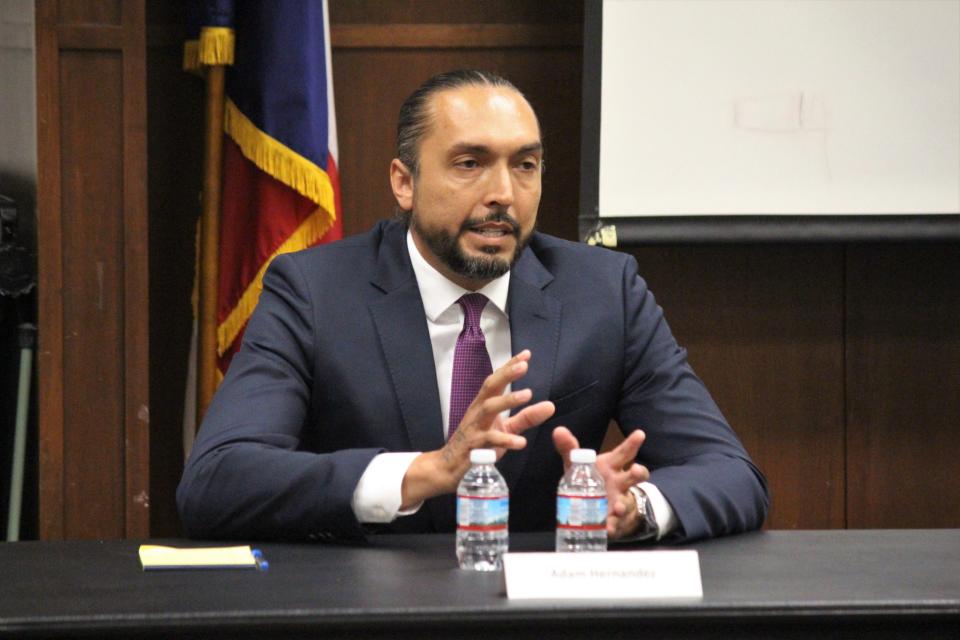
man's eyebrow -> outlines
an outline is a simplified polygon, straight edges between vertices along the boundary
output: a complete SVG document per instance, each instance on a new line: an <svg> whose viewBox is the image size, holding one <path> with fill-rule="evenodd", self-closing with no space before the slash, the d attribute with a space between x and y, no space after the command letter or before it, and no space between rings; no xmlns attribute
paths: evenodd
<svg viewBox="0 0 960 640"><path fill-rule="evenodd" d="M539 153L543 151L543 146L542 142L538 141L537 142L522 146L517 151L514 155L523 155L533 153Z"/></svg>
<svg viewBox="0 0 960 640"><path fill-rule="evenodd" d="M492 153L491 148L485 145L462 142L453 145L450 149L450 154L468 153L480 155L484 155ZM510 155L522 155L532 153L537 153L543 150L542 142L538 141L520 147Z"/></svg>
<svg viewBox="0 0 960 640"><path fill-rule="evenodd" d="M490 148L484 145L461 142L454 145L450 148L450 154L468 153L480 155L490 153Z"/></svg>

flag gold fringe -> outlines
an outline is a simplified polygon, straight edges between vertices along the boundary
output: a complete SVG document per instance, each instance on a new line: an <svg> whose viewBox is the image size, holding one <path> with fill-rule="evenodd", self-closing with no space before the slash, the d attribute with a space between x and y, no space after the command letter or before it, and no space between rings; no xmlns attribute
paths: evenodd
<svg viewBox="0 0 960 640"><path fill-rule="evenodd" d="M226 132L238 145L245 156L262 170L314 202L327 213L329 220L328 228L335 218L335 195L329 175L319 166L291 149L261 130L243 114L233 101L227 98L224 127Z"/></svg>
<svg viewBox="0 0 960 640"><path fill-rule="evenodd" d="M199 71L202 66L225 65L230 65L234 64L235 36L233 28L223 27L202 27L199 39L187 40L184 44L182 68L186 71Z"/></svg>
<svg viewBox="0 0 960 640"><path fill-rule="evenodd" d="M236 142L244 156L265 172L317 204L318 208L305 219L297 229L264 263L226 319L218 327L218 352L221 356L236 338L255 308L262 288L262 278L272 259L278 255L307 248L324 236L334 223L336 216L334 189L329 175L320 167L262 131L228 98L226 103L224 127L227 134Z"/></svg>
<svg viewBox="0 0 960 640"><path fill-rule="evenodd" d="M234 61L235 41L234 29L227 27L203 27L201 30L198 49L198 60L201 64L209 66L218 65L232 65Z"/></svg>
<svg viewBox="0 0 960 640"><path fill-rule="evenodd" d="M222 355L233 342L251 315L258 301L262 286L262 279L271 261L280 254L301 250L312 245L325 235L332 225L333 216L323 209L319 207L305 219L300 225L264 263L253 280L248 286L228 316L217 328L218 355Z"/></svg>

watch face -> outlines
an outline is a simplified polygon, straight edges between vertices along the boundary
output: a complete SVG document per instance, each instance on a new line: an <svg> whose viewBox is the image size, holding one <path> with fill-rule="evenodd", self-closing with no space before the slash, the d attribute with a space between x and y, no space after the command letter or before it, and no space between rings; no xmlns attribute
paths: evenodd
<svg viewBox="0 0 960 640"><path fill-rule="evenodd" d="M635 500L640 522L636 534L638 540L642 540L649 539L656 536L658 530L649 498L643 490L636 486L634 486L629 489Z"/></svg>
<svg viewBox="0 0 960 640"><path fill-rule="evenodd" d="M648 540L657 537L659 530L650 499L644 491L638 487L631 487L630 490L634 496L641 522L638 528L637 533L639 540Z"/></svg>
<svg viewBox="0 0 960 640"><path fill-rule="evenodd" d="M650 527L655 533L658 529L658 527L650 498L644 494L644 516Z"/></svg>

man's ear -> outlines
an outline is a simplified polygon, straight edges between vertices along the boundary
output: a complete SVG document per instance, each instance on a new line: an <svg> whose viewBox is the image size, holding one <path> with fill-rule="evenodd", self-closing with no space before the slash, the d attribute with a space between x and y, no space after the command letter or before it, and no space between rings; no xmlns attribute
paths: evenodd
<svg viewBox="0 0 960 640"><path fill-rule="evenodd" d="M396 158L390 163L390 180L392 191L400 209L404 211L410 211L413 207L413 201L414 181L412 172L403 162Z"/></svg>

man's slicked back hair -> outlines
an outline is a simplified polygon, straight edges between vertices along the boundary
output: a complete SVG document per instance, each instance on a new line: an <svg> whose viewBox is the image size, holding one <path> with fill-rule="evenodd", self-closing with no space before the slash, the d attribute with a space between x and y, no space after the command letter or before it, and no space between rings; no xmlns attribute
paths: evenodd
<svg viewBox="0 0 960 640"><path fill-rule="evenodd" d="M523 95L509 80L491 72L480 70L456 70L436 75L427 80L408 97L401 107L397 127L397 157L415 176L418 174L419 152L420 143L430 124L430 116L428 105L430 98L437 92L467 86L484 86L509 88Z"/></svg>

